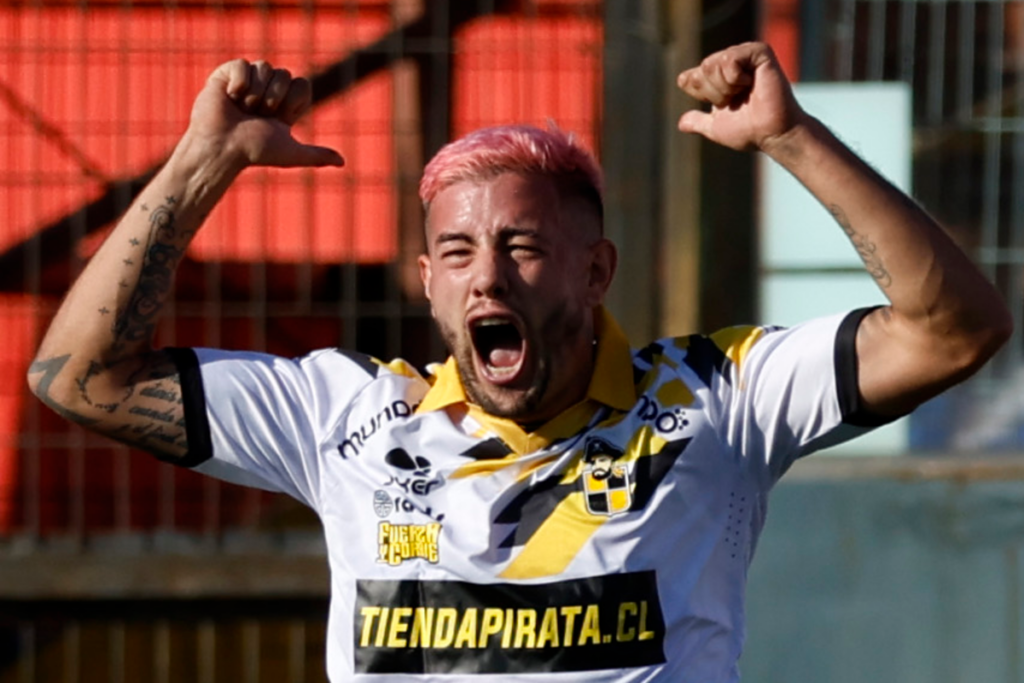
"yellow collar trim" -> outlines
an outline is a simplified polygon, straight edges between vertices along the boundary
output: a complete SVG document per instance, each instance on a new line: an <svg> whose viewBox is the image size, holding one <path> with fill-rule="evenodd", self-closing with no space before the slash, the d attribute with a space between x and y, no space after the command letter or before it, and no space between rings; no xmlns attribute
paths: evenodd
<svg viewBox="0 0 1024 683"><path fill-rule="evenodd" d="M605 308L601 306L597 323L598 344L594 371L588 388L587 397L621 411L630 411L636 403L637 399L633 376L633 365L632 354L628 339L615 319Z"/></svg>
<svg viewBox="0 0 1024 683"><path fill-rule="evenodd" d="M457 403L468 403L458 373L456 362L453 356L449 356L446 362L433 372L433 381L432 385L415 411L417 414L435 411Z"/></svg>
<svg viewBox="0 0 1024 683"><path fill-rule="evenodd" d="M530 435L513 421L489 415L478 407L469 404L460 380L455 359L451 356L434 374L433 384L416 410L417 414L443 409L456 404L467 404L470 415L484 427L498 436L517 453L528 453L544 447L554 440L572 435L586 424L601 403L621 412L631 410L637 401L633 378L632 355L627 338L609 312L603 306L599 310L596 327L597 347L594 369L587 391L586 399L562 412Z"/></svg>

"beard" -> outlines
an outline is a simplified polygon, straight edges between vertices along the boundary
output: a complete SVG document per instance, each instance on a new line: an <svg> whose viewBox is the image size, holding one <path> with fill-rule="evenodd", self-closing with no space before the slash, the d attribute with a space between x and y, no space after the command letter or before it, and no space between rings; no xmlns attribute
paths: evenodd
<svg viewBox="0 0 1024 683"><path fill-rule="evenodd" d="M550 382L551 368L550 359L542 355L538 357L535 370L529 386L524 389L510 389L503 387L495 387L485 383L477 376L472 357L473 351L470 344L468 349L464 349L455 355L460 378L468 398L490 415L515 420L528 420L535 414L547 391Z"/></svg>
<svg viewBox="0 0 1024 683"><path fill-rule="evenodd" d="M463 388L469 401L493 416L522 422L531 421L538 412L548 394L555 364L559 360L556 356L565 355L565 350L572 348L572 342L583 326L584 317L581 311L570 313L564 304L549 313L538 327L527 326L525 344L533 359L527 359L534 365L528 386L515 388L494 386L478 377L474 360L476 353L473 342L468 332L464 330L461 335L437 318L437 323L442 337L455 359Z"/></svg>

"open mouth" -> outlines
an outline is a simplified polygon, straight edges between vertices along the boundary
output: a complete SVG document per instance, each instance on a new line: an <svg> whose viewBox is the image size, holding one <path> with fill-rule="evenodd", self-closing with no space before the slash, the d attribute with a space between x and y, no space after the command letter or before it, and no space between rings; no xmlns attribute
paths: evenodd
<svg viewBox="0 0 1024 683"><path fill-rule="evenodd" d="M505 384L515 380L523 366L526 354L524 337L512 320L501 317L485 317L471 322L471 334L476 352L487 380L499 384Z"/></svg>

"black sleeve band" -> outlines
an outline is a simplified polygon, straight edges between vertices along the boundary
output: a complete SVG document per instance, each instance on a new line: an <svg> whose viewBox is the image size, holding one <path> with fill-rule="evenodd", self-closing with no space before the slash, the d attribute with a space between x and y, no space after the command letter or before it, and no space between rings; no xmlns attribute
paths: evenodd
<svg viewBox="0 0 1024 683"><path fill-rule="evenodd" d="M858 372L858 360L856 350L856 337L860 322L879 306L854 310L849 313L839 326L835 340L834 361L838 399L844 424L862 427L875 427L890 423L899 417L877 415L867 410L863 404L863 399L859 391Z"/></svg>
<svg viewBox="0 0 1024 683"><path fill-rule="evenodd" d="M161 459L176 465L189 468L197 466L213 457L212 445L203 384L198 358L192 348L165 348L177 369L180 380L186 435L189 448L188 452L183 458Z"/></svg>

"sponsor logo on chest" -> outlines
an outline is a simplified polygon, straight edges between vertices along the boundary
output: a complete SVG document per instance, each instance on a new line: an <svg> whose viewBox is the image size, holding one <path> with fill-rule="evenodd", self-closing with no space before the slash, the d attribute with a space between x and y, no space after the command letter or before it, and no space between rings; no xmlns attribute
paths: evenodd
<svg viewBox="0 0 1024 683"><path fill-rule="evenodd" d="M470 673L487 674L600 670L651 665L665 662L663 643L665 629L654 571L599 576L540 584L474 584L458 581L358 580L353 629L357 673Z"/></svg>
<svg viewBox="0 0 1024 683"><path fill-rule="evenodd" d="M378 554L377 561L392 566L397 566L408 560L415 559L425 560L431 564L437 564L439 560L439 540L442 527L441 523L415 524L394 524L382 521L378 525Z"/></svg>

